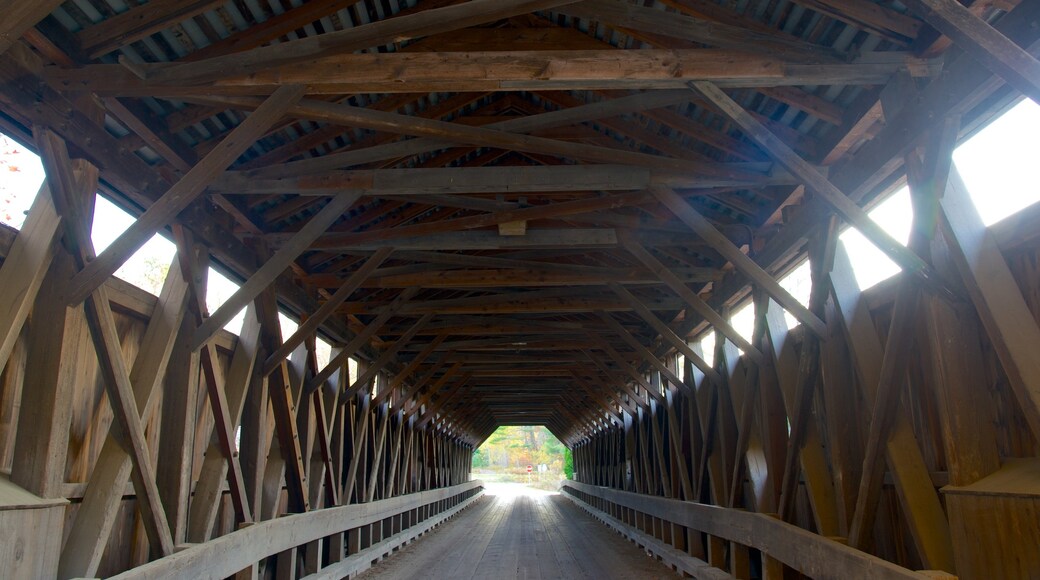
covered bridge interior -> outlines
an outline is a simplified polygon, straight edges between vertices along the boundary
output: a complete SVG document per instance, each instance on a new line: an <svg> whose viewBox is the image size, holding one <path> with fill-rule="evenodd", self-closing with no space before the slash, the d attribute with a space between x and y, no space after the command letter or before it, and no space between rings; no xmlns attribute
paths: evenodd
<svg viewBox="0 0 1040 580"><path fill-rule="evenodd" d="M546 425L575 455L576 475L561 492L680 572L703 578L1040 578L1040 209L1032 207L990 229L984 226L952 161L952 150L1024 98L1040 102L1040 2L1033 0L81 0L0 0L0 131L40 155L47 177L20 230L0 228L0 577L346 577L478 500L483 486L470 478L471 453L500 425ZM157 297L112 276L156 232L177 246ZM838 234L853 227L899 266L901 274L862 292ZM866 211L907 184L914 214L909 244L896 241ZM135 216L136 221L102 251L90 239L95 191ZM240 285L220 307L206 307L210 266ZM751 304L752 332L737 329L731 314ZM283 333L280 314L299 326ZM801 267L802 285L784 282Z"/></svg>

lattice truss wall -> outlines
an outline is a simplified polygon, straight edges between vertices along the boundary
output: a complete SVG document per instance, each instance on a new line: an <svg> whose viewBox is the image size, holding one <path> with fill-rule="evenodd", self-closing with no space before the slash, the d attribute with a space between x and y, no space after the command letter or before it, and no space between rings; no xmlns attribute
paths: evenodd
<svg viewBox="0 0 1040 580"><path fill-rule="evenodd" d="M776 1L483 0L235 1L0 0L0 130L40 154L47 177L21 230L0 229L0 577L151 575L198 569L266 576L357 572L371 551L392 550L477 500L482 484L469 481L471 452L501 425L545 425L574 452L578 480L564 491L622 532L668 550L689 574L737 576L917 577L916 569L970 578L1035 576L1040 568L1040 269L1035 206L990 229L984 227L951 160L952 149L1023 97L1040 102L1040 2L1030 0ZM158 297L112 276L156 232L176 242L177 253ZM902 275L862 293L838 236L844 226L854 227L902 268ZM866 210L904 182L910 189L915 218L908 246L899 243L867 217ZM96 253L89 233L96 191L133 213L137 221L105 249ZM242 282L235 294L211 313L204 302L210 265ZM806 304L777 282L807 259L813 275ZM754 333L743 338L728 314L753 303ZM222 329L243 308L246 321L237 336ZM317 363L317 339L333 345L329 364ZM281 334L279 312L300 321L291 336ZM697 345L709 330L718 340L710 356Z"/></svg>

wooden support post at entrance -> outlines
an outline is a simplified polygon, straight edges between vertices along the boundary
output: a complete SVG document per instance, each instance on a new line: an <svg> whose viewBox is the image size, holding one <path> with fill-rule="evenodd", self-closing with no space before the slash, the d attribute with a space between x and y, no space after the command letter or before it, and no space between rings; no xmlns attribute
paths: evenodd
<svg viewBox="0 0 1040 580"><path fill-rule="evenodd" d="M132 465L131 477L139 500L139 506L151 547L159 554L167 555L173 552L172 536L158 492L141 419L124 359L108 296L104 287L95 287L87 298L84 307L86 318L114 415L113 430L130 456ZM80 181L75 178L64 141L48 129L37 126L34 131L48 177L57 213L63 220L66 244L77 267L81 269L95 256L87 225L88 213L83 210L86 201L92 200L97 184L97 172Z"/></svg>

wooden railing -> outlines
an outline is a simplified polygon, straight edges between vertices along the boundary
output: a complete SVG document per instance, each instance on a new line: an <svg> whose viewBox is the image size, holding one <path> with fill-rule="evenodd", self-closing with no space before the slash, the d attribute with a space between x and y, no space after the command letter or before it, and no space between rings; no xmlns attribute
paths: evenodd
<svg viewBox="0 0 1040 580"><path fill-rule="evenodd" d="M261 564L295 567L299 551L307 552L304 561L308 579L349 577L369 567L375 561L426 532L471 504L483 494L484 482L476 480L449 487L426 491L368 503L347 505L287 516L254 524L204 543L193 545L171 555L132 569L114 577L127 580L159 578L193 580L230 577L255 578ZM327 554L321 542L328 542Z"/></svg>
<svg viewBox="0 0 1040 580"><path fill-rule="evenodd" d="M829 579L921 579L935 576L913 571L764 514L629 492L565 480L562 494L605 523L647 549L672 566L696 578L750 578L752 549L761 553L761 576L766 579L782 578L784 565L812 578ZM707 552L708 562L690 554ZM678 540L685 537L696 549Z"/></svg>

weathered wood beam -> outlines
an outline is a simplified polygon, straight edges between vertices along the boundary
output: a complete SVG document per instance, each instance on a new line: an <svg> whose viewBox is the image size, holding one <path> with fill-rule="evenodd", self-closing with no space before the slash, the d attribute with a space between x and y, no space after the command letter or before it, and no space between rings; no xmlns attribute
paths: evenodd
<svg viewBox="0 0 1040 580"><path fill-rule="evenodd" d="M659 284L659 278L640 270L604 268L600 271L590 272L577 271L570 274L543 271L539 269L491 269L469 270L465 269L435 270L414 273L390 274L383 276L374 276L361 285L366 288L408 288L414 286L428 288L481 288L522 286L539 287L578 286L597 286L611 283L652 285ZM304 277L306 283L319 287L334 287L342 282L338 276L318 274ZM682 272L676 278L685 283L707 282L717 278L712 273Z"/></svg>
<svg viewBox="0 0 1040 580"><path fill-rule="evenodd" d="M954 40L956 45L1036 103L1040 104L1040 61L960 3L953 0L908 0L907 6L940 32Z"/></svg>
<svg viewBox="0 0 1040 580"><path fill-rule="evenodd" d="M279 506L283 481L288 493L288 512L301 513L310 509L305 467L297 423L297 399L294 393L294 382L287 361L281 360L273 372L266 374L267 392L270 413L273 417L276 438L271 442L262 477L260 496L253 502L261 504L257 520L270 518L277 510L276 501ZM258 310L261 324L261 342L266 349L282 343L277 307L269 290L262 293ZM260 419L263 425L269 425L269 420L266 411Z"/></svg>
<svg viewBox="0 0 1040 580"><path fill-rule="evenodd" d="M287 84L307 85L309 94L322 94L539 91L555 90L676 89L689 82L713 82L725 88L746 88L816 85L880 85L900 70L929 75L937 67L927 60L896 52L872 52L854 61L837 63L821 57L807 63L789 58L785 53L757 54L746 50L708 49L634 50L523 51L440 53L379 52L343 54L244 75L229 73L203 86L171 81L156 81L168 72L190 64L134 65L147 78L143 79L119 65L92 65L78 69L48 68L48 78L64 90L90 91L105 96L177 98L219 96L231 97L264 94Z"/></svg>
<svg viewBox="0 0 1040 580"><path fill-rule="evenodd" d="M271 369L288 355L301 343L307 338L315 333L319 326L338 309L341 304L368 278L375 269L387 259L392 252L393 248L383 248L378 250L345 280L341 284L337 290L317 311L306 318L297 329L279 348L269 355L264 364L265 369Z"/></svg>
<svg viewBox="0 0 1040 580"><path fill-rule="evenodd" d="M88 294L116 271L122 264L162 227L168 224L197 197L202 193L211 180L221 173L265 131L269 125L276 121L303 95L303 88L288 86L280 89L265 101L259 108L237 127L208 155L200 161L158 200L154 203L118 238L100 255L85 267L70 284L69 296L72 302L82 301Z"/></svg>
<svg viewBox="0 0 1040 580"><path fill-rule="evenodd" d="M125 149L82 104L73 101L41 82L37 72L43 66L38 56L20 44L16 44L9 55L0 55L0 76L4 79L5 89L0 95L6 112L28 126L33 119L58 128L61 135L86 159L101 169L104 191L142 207L148 207L165 193L171 180L158 168L150 166L134 153ZM212 207L197 200L179 216L200 241L204 241L232 272L247 277L256 267L254 253L225 226L218 213L214 213ZM318 309L318 302L298 286L281 280L276 282L279 298L286 307L297 312L306 312ZM347 330L343 322L334 318L326 323L324 330L335 340L346 340Z"/></svg>
<svg viewBox="0 0 1040 580"><path fill-rule="evenodd" d="M721 384L722 380L715 370L699 355L691 348L686 340L676 334L674 330L661 320L640 300L620 284L610 283L610 288L630 306L642 318L682 355L689 359L716 384Z"/></svg>
<svg viewBox="0 0 1040 580"><path fill-rule="evenodd" d="M520 133L525 133L548 128L569 126L596 119L655 109L689 101L690 95L688 90L685 95L678 91L648 91L571 108L525 116L489 124L483 128ZM398 159L453 145L453 143L430 138L419 138L373 146L354 148L314 158L291 162L284 165L255 170L250 174L254 177L278 177L319 173L332 169L378 161Z"/></svg>
<svg viewBox="0 0 1040 580"><path fill-rule="evenodd" d="M685 383L665 364L644 345L608 313L602 311L597 313L601 320L634 350L640 358L656 369L658 373L663 374L670 383L686 387ZM653 398L657 401L662 401L660 385L651 385L650 391L658 394Z"/></svg>
<svg viewBox="0 0 1040 580"><path fill-rule="evenodd" d="M808 188L822 197L847 221L861 232L869 240L903 268L927 276L930 269L918 256L894 239L869 217L867 213L835 186L830 180L802 158L718 87L708 82L695 82L690 85L717 107L792 174L803 180Z"/></svg>
<svg viewBox="0 0 1040 580"><path fill-rule="evenodd" d="M118 441L115 433L109 433L97 459L85 493L59 562L59 576L90 576L96 574L117 517L118 507L132 467L131 458ZM148 416L158 403L160 386L166 378L168 365L187 305L188 285L178 268L171 268L142 340L142 348L135 360L130 376L138 412L143 416Z"/></svg>
<svg viewBox="0 0 1040 580"><path fill-rule="evenodd" d="M411 288L405 290L382 312L359 333L323 368L305 384L304 393L307 394L330 378L334 372L370 340L372 336L418 292L418 288ZM269 362L262 371L266 374L272 366ZM277 368L278 361L274 361L274 368Z"/></svg>
<svg viewBox="0 0 1040 580"><path fill-rule="evenodd" d="M426 250L430 251L507 249L516 248L535 249L558 248L592 248L616 246L617 240L614 229L529 229L524 236L500 236L497 231L475 231L449 232L412 238L401 238L386 242L370 242L347 246L350 250L367 250L372 251L389 246L403 250ZM337 250L339 247L330 247L326 250Z"/></svg>
<svg viewBox="0 0 1040 580"><path fill-rule="evenodd" d="M245 74L262 71L273 66L282 66L308 61L330 54L348 53L372 47L438 33L448 32L531 12L550 9L575 0L472 0L463 4L426 10L404 16L382 20L361 26L232 54L179 65L156 77L191 84L198 84L219 79L232 70Z"/></svg>
<svg viewBox="0 0 1040 580"><path fill-rule="evenodd" d="M713 165L714 173L730 175L705 175L694 167L686 171L651 169L646 167L621 165L477 167L391 169L332 171L303 176L265 179L250 172L231 171L216 179L208 190L226 195L249 194L277 194L294 193L313 196L358 193L376 197L396 198L400 196L446 196L438 199L453 200L447 194L608 191L639 190L652 185L662 185L680 189L703 189L722 187L793 185L796 180L784 171L774 172L769 163L719 163Z"/></svg>
<svg viewBox="0 0 1040 580"><path fill-rule="evenodd" d="M137 6L87 27L75 35L80 49L88 58L93 60L183 21L188 20L220 5L221 0L194 0L187 2L180 0L158 0L147 7Z"/></svg>
<svg viewBox="0 0 1040 580"><path fill-rule="evenodd" d="M311 244L311 248L326 248L349 247L372 242L412 238L449 232L479 228L516 221L559 218L596 211L636 206L652 202L653 197L643 192L633 192L600 197L595 197L509 210L505 210L451 219L387 228L376 228L354 233L331 233L317 239Z"/></svg>
<svg viewBox="0 0 1040 580"><path fill-rule="evenodd" d="M797 455L805 481L814 520L817 527L823 535L836 535L840 531L834 486L821 438L815 421L807 421L800 451ZM772 365L760 368L760 377L769 373L766 369L771 368L782 395L786 421L796 415L800 359L794 343L794 338L786 322L782 308L774 300L769 300L765 306L766 328L770 340L762 340L763 347L768 347Z"/></svg>
<svg viewBox="0 0 1040 580"><path fill-rule="evenodd" d="M721 22L714 22L634 4L621 0L585 0L585 1L556 8L553 12L596 21L613 27L644 31L715 47L750 51L758 53L779 53L796 58L839 62L843 61L842 55L832 49L812 44L793 36L783 35L775 31L767 32Z"/></svg>
<svg viewBox="0 0 1040 580"><path fill-rule="evenodd" d="M208 398L214 421L214 434L217 445L226 462L226 473L232 502L238 523L252 523L253 517L245 489L244 478L239 462L235 439L235 428L238 421L232 415L226 391L226 375L220 366L215 345L210 341L203 345L200 354L200 366L207 390ZM202 322L207 311L206 303L209 257L207 252L202 260L196 260L193 254L194 239L182 228L177 225L174 229L177 240L179 266L188 282L193 300L191 309L197 325ZM248 387L249 377L240 377L241 381ZM197 348L193 343L190 348L193 352Z"/></svg>
<svg viewBox="0 0 1040 580"><path fill-rule="evenodd" d="M887 462L899 491L898 496L912 535L920 553L932 565L941 568L952 561L949 525L908 417L899 412L895 418L885 445ZM869 307L858 286L851 262L843 247L839 245L836 249L834 266L831 276L831 288L836 314L840 317L856 373L862 386L863 401L873 408L876 400L878 387L881 383L884 351L869 311ZM874 518L875 514L864 514L864 519Z"/></svg>
<svg viewBox="0 0 1040 580"><path fill-rule="evenodd" d="M1033 346L1040 343L1040 330L993 236L982 222L964 184L956 170L951 168L945 194L941 201L941 227L951 247L953 260L1004 369L1030 430L1036 437L1040 437L1040 359L1033 354Z"/></svg>
<svg viewBox="0 0 1040 580"><path fill-rule="evenodd" d="M223 493L223 485L228 475L229 463L223 454L219 440L219 433L215 433L203 458L199 477L195 486L188 522L187 539L192 542L203 542L209 539ZM245 322L239 336L224 379L226 402L232 433L241 426L242 416L250 386L254 384L253 372L259 355L260 327L256 306L250 305L245 312ZM245 490L244 476L236 474L236 478L242 478L242 489Z"/></svg>
<svg viewBox="0 0 1040 580"><path fill-rule="evenodd" d="M297 105L289 108L289 113L302 118L398 134L431 138L443 142L485 146L545 155L545 154L599 163L632 165L683 171L691 171L691 161L671 158L628 150L556 140L504 131L500 128L476 127L316 100L304 99ZM197 97L192 100L223 104L230 107L251 109L261 102L255 97ZM710 174L711 165L692 169ZM430 148L424 144L423 150Z"/></svg>
<svg viewBox="0 0 1040 580"><path fill-rule="evenodd" d="M762 361L762 355L760 351L737 332L728 321L724 319L695 293L687 287L686 283L668 269L632 237L627 235L622 237L622 242L626 250L642 262L686 302L689 306L706 320L717 330L747 353L753 360Z"/></svg>
<svg viewBox="0 0 1040 580"><path fill-rule="evenodd" d="M167 555L173 552L173 542L165 512L159 497L142 422L134 397L133 388L123 355L115 322L105 288L98 285L88 296L84 306L86 318L114 415L114 428L118 438L129 453L133 468L131 474L139 501L138 505L150 543L159 554ZM66 243L78 268L82 269L94 257L93 246L88 231L83 204L95 194L97 183L97 173L79 182L75 179L65 142L52 131L42 127L35 127L34 132L48 178L57 212L63 219Z"/></svg>
<svg viewBox="0 0 1040 580"><path fill-rule="evenodd" d="M837 163L828 174L830 180L856 202L866 199L888 184L895 173L901 170L904 156L934 124L935 119L952 115L968 115L1005 83L968 55L962 55L945 65L946 73L921 90L920 96L905 106L894 119L887 121L875 137L863 145L854 157ZM785 263L804 242L807 235L817 229L821 215L829 210L825 201L813 197L787 220L784 227L756 257L756 262L768 271ZM1035 54L1038 44L1034 39L1035 29L1033 24L1040 15L1040 4L1022 3L995 23L996 29ZM747 276L732 276L720 285L713 301L717 306L742 294L748 283ZM698 325L698 321L690 321L691 328Z"/></svg>
<svg viewBox="0 0 1040 580"><path fill-rule="evenodd" d="M103 101L106 109L117 119L141 139L143 143L162 157L175 169L182 172L188 172L198 159L191 149L183 145L182 141L166 128L164 122L158 119L140 103L136 103L129 100L125 102L117 98L108 98Z"/></svg>
<svg viewBox="0 0 1040 580"><path fill-rule="evenodd" d="M0 371L4 368L18 338L54 256L55 246L61 232L61 219L56 212L49 187L45 181L38 192L22 228L18 233L0 269L0 276L5 282L0 288Z"/></svg>
<svg viewBox="0 0 1040 580"><path fill-rule="evenodd" d="M727 259L739 270L758 284L780 304L820 337L826 336L826 325L788 292L771 276L720 232L705 218L675 192L667 188L655 187L650 190L682 221Z"/></svg>
<svg viewBox="0 0 1040 580"><path fill-rule="evenodd" d="M420 416L416 422L416 428L420 429L426 426L430 421L434 419L438 411L449 401L465 392L472 387L471 378L470 374L462 374L452 387L440 395L437 399L430 401L425 412Z"/></svg>
<svg viewBox="0 0 1040 580"><path fill-rule="evenodd" d="M411 341L434 316L433 314L424 314L416 322L377 358L344 392L341 396L342 400L352 396L386 367L389 362L393 359L403 346Z"/></svg>
<svg viewBox="0 0 1040 580"><path fill-rule="evenodd" d="M3 21L0 25L0 54L2 54L26 32L33 28L38 22L42 20L61 4L63 0L44 0L40 2L25 2L21 0L4 0L0 5L0 13L5 15Z"/></svg>
<svg viewBox="0 0 1040 580"><path fill-rule="evenodd" d="M422 351L415 355L404 368L394 374L386 388L376 396L377 402L382 402L391 396L393 392L407 380L411 378L411 376L447 338L448 335L442 335L437 336L424 347Z"/></svg>
<svg viewBox="0 0 1040 580"><path fill-rule="evenodd" d="M225 325L249 302L255 298L291 265L298 256L308 249L313 242L339 219L360 196L356 195L334 196L316 215L285 244L266 262L229 298L210 316L201 323L193 338L193 345L200 347Z"/></svg>

